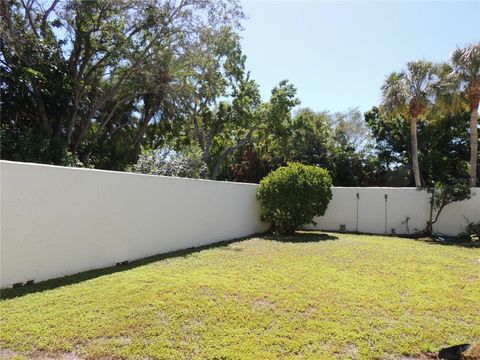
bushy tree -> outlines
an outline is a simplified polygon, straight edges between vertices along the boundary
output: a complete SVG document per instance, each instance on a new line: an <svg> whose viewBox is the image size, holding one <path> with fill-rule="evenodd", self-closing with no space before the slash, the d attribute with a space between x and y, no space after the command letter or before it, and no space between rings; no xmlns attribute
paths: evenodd
<svg viewBox="0 0 480 360"><path fill-rule="evenodd" d="M324 215L332 195L331 188L332 182L327 170L315 166L305 165L298 163L291 163L284 167L281 167L272 172L261 181L258 189L257 196L261 202L262 208L262 220L271 223L273 230L280 234L289 234L293 232L303 225L311 223L315 224L314 217Z"/></svg>

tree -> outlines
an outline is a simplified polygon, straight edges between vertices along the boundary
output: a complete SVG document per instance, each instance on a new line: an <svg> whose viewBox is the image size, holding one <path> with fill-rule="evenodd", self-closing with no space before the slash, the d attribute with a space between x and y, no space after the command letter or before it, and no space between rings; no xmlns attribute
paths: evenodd
<svg viewBox="0 0 480 360"><path fill-rule="evenodd" d="M332 115L326 111L320 112L315 112L309 109L300 109L293 118L286 134L286 141L282 141L276 151L284 155L284 163L291 162L300 162L304 164L320 166L328 170L335 186L354 186L377 185L377 181L381 181L380 173L383 171L381 165L374 171L375 157L371 152L370 130L366 125L362 114L356 109L352 109L346 112L339 112Z"/></svg>
<svg viewBox="0 0 480 360"><path fill-rule="evenodd" d="M332 126L332 119L329 113L325 112L315 112L307 107L298 111L293 118L288 133L288 138L281 144L281 149L289 150L286 155L285 162L300 162L304 164L313 165L324 167L330 170L330 158L333 152L334 140Z"/></svg>
<svg viewBox="0 0 480 360"><path fill-rule="evenodd" d="M469 123L469 114L465 111L456 114L444 113L440 114L429 112L425 114L425 121L420 122L418 127L419 149L421 153L422 169L422 181L426 186L431 187L437 182L448 183L453 179L457 182L468 179L469 135L468 131ZM410 138L409 124L401 117L390 119L382 115L378 108L375 107L365 113L365 119L371 131L375 144L374 150L382 166L388 170L388 176L385 182L390 186L411 186L411 182L404 175L408 166L411 162L411 154L409 150Z"/></svg>
<svg viewBox="0 0 480 360"><path fill-rule="evenodd" d="M211 174L211 179L216 179L220 169L226 158L237 150L249 143L252 144L256 143L262 135L274 128L279 126L291 117L291 109L299 103L296 97L296 88L286 80L284 80L272 89L269 101L265 103L261 103L259 92L256 83L250 82L245 88L242 82L239 93L234 93L234 98L231 104L223 103L224 109L230 109L230 113L226 112L224 114L228 114L229 119L226 123L225 129L229 132L221 134L217 143L218 149L213 148L213 153L219 153L216 158ZM223 116L221 112L217 112L218 115ZM238 139L238 134L242 135Z"/></svg>
<svg viewBox="0 0 480 360"><path fill-rule="evenodd" d="M257 198L260 200L262 208L262 220L271 223L274 231L283 234L290 234L303 225L311 223L316 224L313 217L324 215L327 208L328 204L332 197L331 187L332 183L328 171L322 168L298 163L289 163L287 166L279 168L272 172L260 182L257 192Z"/></svg>
<svg viewBox="0 0 480 360"><path fill-rule="evenodd" d="M453 69L453 73L459 80L460 88L469 104L470 116L470 184L472 187L476 186L477 180L478 158L478 110L480 99L480 41L463 48L457 48L453 53L450 60L450 64Z"/></svg>
<svg viewBox="0 0 480 360"><path fill-rule="evenodd" d="M424 114L435 102L436 97L440 88L438 73L438 67L430 62L421 60L407 63L405 70L399 73L392 73L386 80L382 88L382 110L388 117L393 118L397 116L403 116L409 119L410 123L411 156L412 160L412 168L416 187L421 187L421 176L419 162L417 132L417 124L418 118Z"/></svg>
<svg viewBox="0 0 480 360"><path fill-rule="evenodd" d="M380 186L385 185L387 170L386 166L379 161L370 144L370 129L366 126L362 115L355 109L343 113L331 114L325 111L321 112L316 112L308 108L304 108L296 111L293 116L286 115L280 123L277 121L258 131L255 143L250 146L247 152L238 154L230 160L234 163L230 167L232 174L227 173L225 178L236 181L258 182L270 172L290 162L298 162L303 164L323 167L330 172L333 182L337 186Z"/></svg>
<svg viewBox="0 0 480 360"><path fill-rule="evenodd" d="M209 47L199 46L191 55L195 60L196 65L193 72L184 78L184 87L190 95L183 103L184 113L180 115L183 119L185 130L190 141L197 142L203 153L203 159L208 169L202 176L217 179L228 158L248 144L253 143L258 139L257 134L269 124L274 127L285 118L290 116L290 109L299 102L295 97L296 89L286 81L282 82L272 90L272 95L269 102L262 103L258 86L245 70L245 56L241 50L239 36L229 28L223 28L219 34L213 34L207 29L202 36L210 39L213 45Z"/></svg>
<svg viewBox="0 0 480 360"><path fill-rule="evenodd" d="M446 182L438 182L426 188L426 190L430 195L430 206L429 219L425 231L427 235L431 235L433 231L433 226L438 220L440 215L446 206L452 203L470 199L471 195L471 190L468 181L457 181L457 179L450 179Z"/></svg>
<svg viewBox="0 0 480 360"><path fill-rule="evenodd" d="M206 29L214 36L224 28L239 29L243 14L237 1L192 0L186 1L162 0L133 0L51 1L46 8L42 0L13 0L0 2L1 33L2 121L8 123L7 129L20 135L26 128L39 137L43 137L75 154L89 157L82 148L87 138L91 141L103 141L114 132L118 136L118 129L129 132L128 137L132 137L127 154L138 153L148 127L158 123L157 118L165 113L166 102L171 107L179 104L178 97L184 95L177 86L180 75L191 71L196 67L189 56L193 49L211 39L200 36Z"/></svg>
<svg viewBox="0 0 480 360"><path fill-rule="evenodd" d="M249 141L256 126L257 118L256 111L261 102L258 86L245 72L245 56L241 50L239 36L229 27L223 27L217 32L207 28L203 29L197 42L188 55L191 66L191 70L183 75L181 87L186 95L181 99L183 111L178 117L183 121L186 134L190 141L195 140L202 151L202 157L207 167L202 177L216 178L221 166L227 157Z"/></svg>
<svg viewBox="0 0 480 360"><path fill-rule="evenodd" d="M370 130L366 124L363 114L359 110L358 108L353 108L345 112L338 112L333 115L333 125L336 133L336 137L343 138L345 143L356 151L359 152L363 152L368 151L371 146L370 142L371 138Z"/></svg>

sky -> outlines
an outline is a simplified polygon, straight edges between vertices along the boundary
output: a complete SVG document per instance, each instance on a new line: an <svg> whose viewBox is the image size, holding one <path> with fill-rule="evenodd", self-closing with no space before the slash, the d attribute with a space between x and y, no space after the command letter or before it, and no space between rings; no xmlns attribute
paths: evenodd
<svg viewBox="0 0 480 360"><path fill-rule="evenodd" d="M400 71L408 61L424 59L436 62L446 61L454 49L480 39L480 0L472 1L250 1L242 1L242 6L248 18L244 23L245 30L241 33L243 50L247 57L247 67L251 72L251 77L259 83L263 99L268 100L272 88L283 79L291 81L297 88L302 107L309 107L317 111L328 110L332 112L344 111L358 106L363 112L380 103L380 88L387 75L394 71Z"/></svg>

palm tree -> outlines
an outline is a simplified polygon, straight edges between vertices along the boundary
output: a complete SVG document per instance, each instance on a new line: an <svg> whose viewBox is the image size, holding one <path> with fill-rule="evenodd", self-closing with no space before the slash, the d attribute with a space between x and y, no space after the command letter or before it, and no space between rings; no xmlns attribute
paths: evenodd
<svg viewBox="0 0 480 360"><path fill-rule="evenodd" d="M458 78L460 85L462 91L469 104L470 114L470 165L471 169L470 178L470 184L472 187L476 185L477 177L478 145L478 110L480 99L480 42L477 42L463 48L457 48L453 53L450 60L450 64L453 70L454 75Z"/></svg>
<svg viewBox="0 0 480 360"><path fill-rule="evenodd" d="M421 116L434 104L439 91L439 85L438 66L428 61L420 60L407 63L405 70L399 73L395 72L388 77L382 87L382 112L389 117L393 118L399 116L407 118L410 122L411 146L412 168L416 187L421 187L421 180L419 163L418 158L417 126L418 118Z"/></svg>

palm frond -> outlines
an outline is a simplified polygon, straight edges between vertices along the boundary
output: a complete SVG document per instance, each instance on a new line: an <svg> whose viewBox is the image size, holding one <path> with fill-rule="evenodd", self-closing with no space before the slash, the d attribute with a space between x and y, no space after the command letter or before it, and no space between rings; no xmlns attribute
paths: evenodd
<svg viewBox="0 0 480 360"><path fill-rule="evenodd" d="M480 42L476 42L462 48L457 48L452 54L450 60L450 64L454 72L462 81L467 83L476 82L480 81Z"/></svg>
<svg viewBox="0 0 480 360"><path fill-rule="evenodd" d="M408 107L408 89L406 88L405 75L404 73L400 73L392 72L387 78L381 88L382 94L382 100L381 109L384 114L390 117L394 117L399 114L405 112Z"/></svg>
<svg viewBox="0 0 480 360"><path fill-rule="evenodd" d="M408 62L404 71L399 73L392 73L386 80L382 88L382 107L385 114L394 117L398 115L407 115L410 111L410 115L421 113L428 107L434 103L441 92L445 92L448 85L443 83L440 74L441 67L431 62L423 60ZM444 68L443 72L448 71Z"/></svg>

